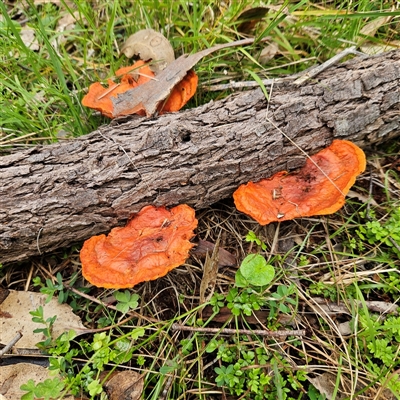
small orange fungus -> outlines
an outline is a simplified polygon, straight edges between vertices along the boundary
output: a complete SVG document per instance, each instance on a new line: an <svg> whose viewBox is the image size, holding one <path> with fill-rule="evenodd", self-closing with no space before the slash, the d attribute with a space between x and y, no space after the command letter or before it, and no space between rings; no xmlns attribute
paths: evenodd
<svg viewBox="0 0 400 400"><path fill-rule="evenodd" d="M101 112L104 115L110 118L114 118L120 116L133 114L146 115L146 111L141 103L137 104L134 102L136 96L132 93L132 102L126 102L123 110L115 111L115 106L119 101L118 96L124 94L129 90L137 88L141 85L141 94L147 90L146 83L151 80L158 81L154 73L144 61L140 60L131 66L121 68L116 71L116 77L121 79L119 83L114 82L112 79L108 79L108 88L104 87L101 83L97 82L90 85L88 93L82 100L83 105ZM172 112L180 110L196 92L198 82L198 78L196 74L193 70L189 70L184 78L173 87L169 95L159 103L158 109L158 113ZM160 84L160 93L164 89ZM154 93L147 93L150 96Z"/></svg>
<svg viewBox="0 0 400 400"><path fill-rule="evenodd" d="M141 282L156 279L165 275L171 270L183 264L188 257L189 251L194 245L189 241L194 235L193 231L197 226L194 209L186 205L180 205L169 210L163 207L146 206L129 221L125 227L113 228L108 236L102 235L92 237L85 242L80 253L83 276L91 283L99 287L110 288L130 288Z"/></svg>
<svg viewBox="0 0 400 400"><path fill-rule="evenodd" d="M128 90L136 87L147 82L154 77L154 73L150 69L148 65L143 61L139 59L136 63L129 67L124 67L116 71L116 76L120 78L120 83L115 83L112 79L108 79L108 88L105 88L101 83L97 82L90 85L89 90L82 100L83 105L101 112L104 115L110 118L114 118L113 111L114 106L111 98L117 98L118 94L124 93Z"/></svg>
<svg viewBox="0 0 400 400"><path fill-rule="evenodd" d="M307 159L303 168L296 172L290 173L285 171L279 172L272 177L255 183L251 182L240 186L233 195L237 209L249 215L262 225L277 221L283 221L301 217L331 214L340 209L344 204L346 195L360 173L364 171L366 166L366 160L364 152L357 146L351 142L344 140L334 140L330 146Z"/></svg>

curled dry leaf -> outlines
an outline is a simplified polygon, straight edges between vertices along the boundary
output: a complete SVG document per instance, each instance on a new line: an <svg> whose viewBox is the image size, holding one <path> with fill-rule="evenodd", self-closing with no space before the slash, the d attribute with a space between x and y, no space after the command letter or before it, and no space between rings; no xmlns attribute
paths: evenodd
<svg viewBox="0 0 400 400"><path fill-rule="evenodd" d="M130 58L136 55L142 60L147 61L151 60L150 69L156 74L167 67L175 58L174 51L170 43L162 34L151 29L146 29L137 32L129 37L121 48L121 52L125 54L126 57Z"/></svg>
<svg viewBox="0 0 400 400"><path fill-rule="evenodd" d="M40 47L38 40L36 37L36 31L28 26L25 26L21 28L20 37L23 42L30 50L35 51L39 51Z"/></svg>
<svg viewBox="0 0 400 400"><path fill-rule="evenodd" d="M236 46L247 45L253 43L255 39L244 39L237 41L218 45L191 55L183 55L175 60L157 75L157 80L151 80L140 86L130 89L123 93L111 98L113 105L113 117L131 114L137 111L129 112L126 110L144 110L147 117L155 115L164 102L170 95L177 84L182 81L190 70L204 57L216 51L227 48ZM162 111L166 111L164 107Z"/></svg>
<svg viewBox="0 0 400 400"><path fill-rule="evenodd" d="M103 235L93 237L85 242L80 254L82 265L82 273L87 280L98 287L113 288L129 288L141 282L157 279L185 262L193 245L189 240L194 236L193 230L198 226L194 210L186 205L180 205L169 210L163 207L146 206L127 223L126 227L114 228L107 237Z"/></svg>
<svg viewBox="0 0 400 400"><path fill-rule="evenodd" d="M239 187L233 195L237 209L249 215L262 225L277 221L290 220L294 218L330 214L340 209L345 204L345 196L359 174L365 170L366 160L364 152L357 146L349 141L341 140L334 140L330 146L307 159L304 167L297 172L289 173L285 171L279 172L269 179L265 179L256 183L250 182Z"/></svg>

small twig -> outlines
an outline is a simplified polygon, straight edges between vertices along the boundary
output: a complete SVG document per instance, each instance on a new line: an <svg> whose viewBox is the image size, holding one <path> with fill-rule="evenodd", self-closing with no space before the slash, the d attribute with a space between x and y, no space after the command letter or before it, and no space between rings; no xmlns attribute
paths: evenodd
<svg viewBox="0 0 400 400"><path fill-rule="evenodd" d="M37 237L37 238L36 242L39 255L43 254L42 253L40 249L39 242L39 238L41 233L44 228L45 227L41 227L38 232Z"/></svg>
<svg viewBox="0 0 400 400"><path fill-rule="evenodd" d="M136 72L139 76L141 76L151 79L149 80L159 81L156 77L148 75L144 73Z"/></svg>
<svg viewBox="0 0 400 400"><path fill-rule="evenodd" d="M17 333L11 340L4 348L0 350L0 358L10 350L22 337L23 336L21 332L19 330Z"/></svg>
<svg viewBox="0 0 400 400"><path fill-rule="evenodd" d="M389 235L388 238L389 240L398 251L400 251L400 247L398 243Z"/></svg>
<svg viewBox="0 0 400 400"><path fill-rule="evenodd" d="M94 297L84 293L74 288L67 284L64 284L64 287L74 293L93 302L101 305L107 308L117 311L119 311L115 306L108 304L105 303L98 299ZM163 322L159 320L151 317L147 317L140 314L132 310L130 311L125 314L132 316L142 319L146 320L147 322L154 323L158 323Z"/></svg>
<svg viewBox="0 0 400 400"><path fill-rule="evenodd" d="M356 50L356 46L353 46L348 48L337 54L322 64L313 68L307 72L295 81L294 82L295 85L299 85L303 84L307 80L313 78L322 72L338 62L346 56L352 54L362 56L367 56L365 54Z"/></svg>
<svg viewBox="0 0 400 400"><path fill-rule="evenodd" d="M164 385L163 392L162 390L161 397L158 399L160 400L164 400L167 398L168 392L173 382L173 380L174 376L172 374L168 376L167 380Z"/></svg>
<svg viewBox="0 0 400 400"><path fill-rule="evenodd" d="M122 84L120 83L119 83L115 84L115 85L111 87L107 90L101 95L96 99L99 100L100 100L116 89L118 87Z"/></svg>
<svg viewBox="0 0 400 400"><path fill-rule="evenodd" d="M238 329L224 328L208 328L194 327L186 326L175 323L171 325L172 330L188 331L192 332L213 333L229 334L231 335L236 334L251 335L268 336L272 337L291 336L305 336L306 333L305 330L281 330L277 331L261 330Z"/></svg>
<svg viewBox="0 0 400 400"><path fill-rule="evenodd" d="M322 72L338 62L345 57L350 54L361 56L365 56L367 55L356 50L356 45L351 47L347 48L322 64L318 66L311 67L311 68L304 72L299 73L286 77L281 78L269 79L262 80L262 82L265 86L274 84L278 84L282 83L296 79L293 83L296 85L300 85L309 79L314 78ZM258 87L260 83L253 81L248 81L236 82L232 81L227 84L223 84L215 85L208 87L205 86L206 90L211 91L220 91L230 89L237 89L254 87Z"/></svg>
<svg viewBox="0 0 400 400"><path fill-rule="evenodd" d="M242 81L238 82L232 81L226 84L220 84L209 86L203 85L204 89L208 91L221 91L231 89L238 89L255 87L259 87L259 83L254 81ZM298 74L287 77L261 80L261 81L265 86L269 86L273 84L278 84L290 81L294 79L298 78L299 74Z"/></svg>

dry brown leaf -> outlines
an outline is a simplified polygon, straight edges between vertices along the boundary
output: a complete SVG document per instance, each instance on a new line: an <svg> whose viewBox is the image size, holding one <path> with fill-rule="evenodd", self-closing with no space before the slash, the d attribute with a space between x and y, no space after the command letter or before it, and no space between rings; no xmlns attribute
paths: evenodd
<svg viewBox="0 0 400 400"><path fill-rule="evenodd" d="M108 400L136 400L140 399L143 391L144 381L143 383L144 376L136 372L132 371L123 371L115 374L111 377L111 379L104 384L104 388L108 396Z"/></svg>
<svg viewBox="0 0 400 400"><path fill-rule="evenodd" d="M272 42L268 46L264 47L260 54L259 59L258 59L261 64L267 64L270 60L274 58L277 53L278 55L279 47L276 43Z"/></svg>
<svg viewBox="0 0 400 400"><path fill-rule="evenodd" d="M372 196L367 195L351 190L350 190L347 195L347 197L351 198L355 198L359 200L364 203L368 203L372 206L374 207L378 207L379 206L377 202L372 198Z"/></svg>
<svg viewBox="0 0 400 400"><path fill-rule="evenodd" d="M379 28L389 23L393 18L393 16L386 16L384 17L379 17L372 20L363 27L360 31L357 43L358 43L362 52L369 55L373 55L391 50L396 48L396 46L389 43L378 43L372 42L365 37L366 36L374 37Z"/></svg>
<svg viewBox="0 0 400 400"><path fill-rule="evenodd" d="M26 46L33 51L37 51L40 48L38 40L36 39L35 30L27 26L25 26L21 28L21 30L20 35L21 39Z"/></svg>
<svg viewBox="0 0 400 400"><path fill-rule="evenodd" d="M265 16L268 12L269 9L265 7L255 7L246 10L239 15L236 21L242 21L237 28L238 32L246 33L250 33L256 26Z"/></svg>
<svg viewBox="0 0 400 400"><path fill-rule="evenodd" d="M219 258L219 254L220 238L218 238L212 252L207 252L205 261L203 275L200 286L200 304L206 303L212 296L214 292L218 272ZM205 294L208 292L208 295Z"/></svg>
<svg viewBox="0 0 400 400"><path fill-rule="evenodd" d="M237 266L237 260L235 256L231 253L225 249L219 246L218 255L218 266ZM205 241L200 239L197 244L196 248L191 251L191 254L195 255L201 258L205 257L207 253L213 253L215 246L215 244L208 241Z"/></svg>
<svg viewBox="0 0 400 400"><path fill-rule="evenodd" d="M174 51L170 43L162 34L151 29L146 29L137 32L129 37L121 48L121 52L125 54L126 57L130 58L135 55L139 56L141 60L146 61L153 60L149 68L156 74L157 74L175 60Z"/></svg>
<svg viewBox="0 0 400 400"><path fill-rule="evenodd" d="M28 312L36 310L39 306L43 306L45 319L56 315L57 317L52 330L52 338L55 339L63 333L73 329L77 334L88 331L83 325L79 317L73 314L71 307L66 304L59 304L56 298L51 299L46 305L47 295L33 292L26 292L10 290L8 296L0 305L0 343L4 345L11 341L17 332L21 332L23 336L16 344L13 348L20 349L37 349L35 344L46 339L41 333L33 333L34 329L43 328L41 324L32 322L32 315Z"/></svg>
<svg viewBox="0 0 400 400"><path fill-rule="evenodd" d="M54 379L54 375L50 375L50 371L42 366L28 363L16 363L18 364L0 366L0 391L4 396L5 399L10 400L20 399L27 392L20 389L20 385L27 383L31 378L36 384L43 382L47 379ZM63 397L64 400L73 400L74 396Z"/></svg>
<svg viewBox="0 0 400 400"><path fill-rule="evenodd" d="M340 322L337 326L338 330L339 331L341 335L346 336L351 335L353 334L353 330L350 321L346 321L341 323Z"/></svg>
<svg viewBox="0 0 400 400"><path fill-rule="evenodd" d="M365 25L363 27L360 31L359 33L362 35L370 36L374 36L379 28L388 23L393 19L393 16L388 16L384 17L379 17L374 19ZM359 39L362 40L362 38Z"/></svg>
<svg viewBox="0 0 400 400"><path fill-rule="evenodd" d="M335 399L338 400L342 399L347 396L340 393L341 391L340 389L335 398L333 396L335 387L336 379L336 375L331 373L327 372L320 375L315 378L307 377L314 387L318 389L321 394L325 395L327 400L331 400Z"/></svg>
<svg viewBox="0 0 400 400"><path fill-rule="evenodd" d="M384 43L378 44L367 41L360 46L360 50L364 53L368 55L374 55L385 52L394 50L400 48L400 41L392 41L388 43Z"/></svg>
<svg viewBox="0 0 400 400"><path fill-rule="evenodd" d="M65 31L74 29L76 23L80 18L80 16L79 11L76 11L71 14L72 13L63 13L60 19L57 21L56 32L63 32Z"/></svg>
<svg viewBox="0 0 400 400"><path fill-rule="evenodd" d="M112 98L113 106L113 117L123 115L127 115L127 109L130 115L138 110L144 110L148 118L155 115L160 104L167 99L174 87L183 80L189 70L190 70L204 57L216 51L230 47L246 45L253 43L255 39L245 39L243 40L218 45L191 55L183 55L175 60L157 75L157 80L152 80L138 87L129 90Z"/></svg>

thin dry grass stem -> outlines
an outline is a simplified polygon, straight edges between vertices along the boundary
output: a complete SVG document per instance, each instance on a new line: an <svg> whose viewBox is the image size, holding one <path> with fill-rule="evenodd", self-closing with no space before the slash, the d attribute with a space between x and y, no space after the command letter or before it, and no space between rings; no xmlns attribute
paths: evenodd
<svg viewBox="0 0 400 400"><path fill-rule="evenodd" d="M323 319L325 323L329 326L334 333L332 337L340 339L340 342L344 344L345 353L349 362L349 365L351 365L350 356L349 358L347 347L345 344L345 341L342 335L337 326L325 309L321 307L315 299L311 297L305 292L304 292L302 288L298 288L298 292L299 296L310 309L318 316ZM336 348L338 345L334 344L333 348ZM324 336L327 338L329 336Z"/></svg>
<svg viewBox="0 0 400 400"><path fill-rule="evenodd" d="M111 309L115 311L118 311L116 307L110 304L107 304L95 297L82 292L67 284L64 284L64 287L74 293L96 304L102 305L105 308ZM151 324L156 323L163 323L160 320L155 318L144 316L136 312L131 310L127 314L134 317L145 320Z"/></svg>
<svg viewBox="0 0 400 400"><path fill-rule="evenodd" d="M268 253L267 261L271 261L270 260L278 251L278 245L280 230L280 224L279 221L276 225L276 229L274 235L273 240L270 246L270 250Z"/></svg>
<svg viewBox="0 0 400 400"><path fill-rule="evenodd" d="M28 291L31 283L32 275L33 277L34 268L33 264L32 264L29 269L29 271L28 275L26 279L24 291Z"/></svg>
<svg viewBox="0 0 400 400"><path fill-rule="evenodd" d="M398 272L397 268L383 268L385 264L381 264L373 269L365 271L359 271L355 270L354 265L350 264L349 266L350 272L342 273L340 277L333 276L329 273L322 275L320 281L326 284L331 285L336 285L339 283L346 286L350 285L353 283L365 283L363 282L375 283L374 277L380 274L385 274L391 272Z"/></svg>
<svg viewBox="0 0 400 400"><path fill-rule="evenodd" d="M173 324L172 327L173 330L205 333L216 334L220 334L239 335L237 334L253 335L266 336L270 337L303 336L306 334L305 330L280 330L276 331L264 330L255 329L255 330L244 329L218 328L206 328L185 326L180 324Z"/></svg>

